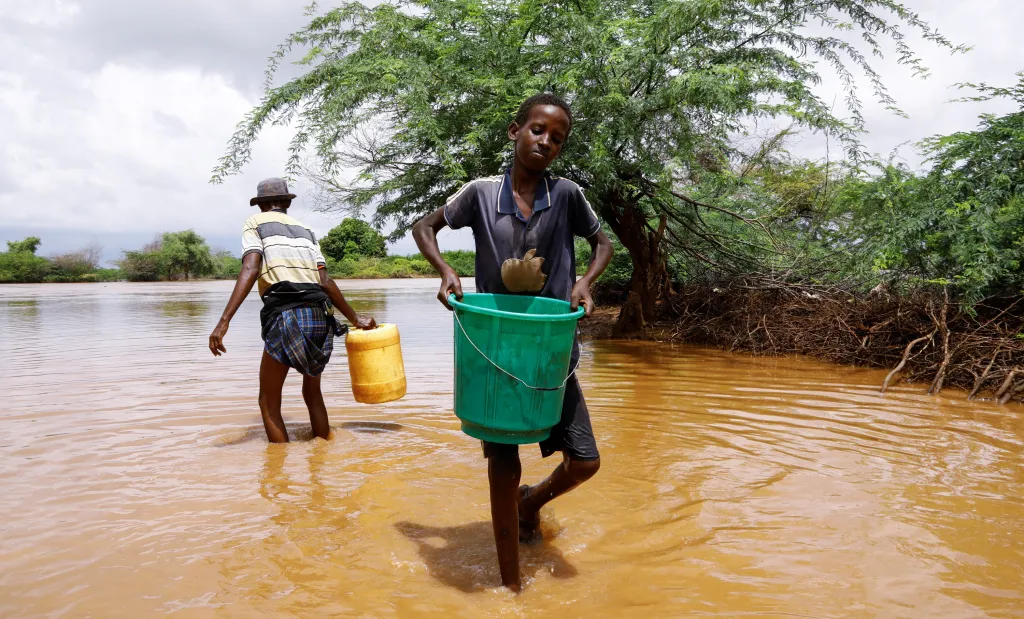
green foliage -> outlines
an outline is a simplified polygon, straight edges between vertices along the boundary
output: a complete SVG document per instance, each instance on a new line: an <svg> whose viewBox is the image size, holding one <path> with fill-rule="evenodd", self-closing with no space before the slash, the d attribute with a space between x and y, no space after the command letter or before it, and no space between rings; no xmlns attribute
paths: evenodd
<svg viewBox="0 0 1024 619"><path fill-rule="evenodd" d="M186 281L191 277L200 277L214 274L217 267L209 247L203 238L192 230L163 234L160 252L162 257L162 264L168 278L183 277Z"/></svg>
<svg viewBox="0 0 1024 619"><path fill-rule="evenodd" d="M473 276L475 273L475 252L464 250L453 250L442 252L442 257L456 272L460 277ZM426 260L418 254L413 257L419 260ZM435 273L432 268L430 272L433 276Z"/></svg>
<svg viewBox="0 0 1024 619"><path fill-rule="evenodd" d="M22 250L16 251L0 252L0 283L33 283L43 281L49 271L50 263L46 258L36 256L31 251ZM13 245L9 241L9 246Z"/></svg>
<svg viewBox="0 0 1024 619"><path fill-rule="evenodd" d="M853 176L850 166L844 163L817 162L795 159L785 149L788 130L768 137L751 152L744 152L737 148L731 161L717 171L702 170L690 191L690 199L698 203L667 213L666 239L669 252L669 264L675 279L712 284L719 278L752 273L775 272L806 279L827 277L835 273L845 241L836 237L836 231L850 216L837 204L837 197Z"/></svg>
<svg viewBox="0 0 1024 619"><path fill-rule="evenodd" d="M156 281L182 278L186 280L193 277L224 276L234 268L234 260L228 252L219 252L215 257L203 237L191 230L165 233L152 243L139 250L125 250L118 265L124 277L130 281Z"/></svg>
<svg viewBox="0 0 1024 619"><path fill-rule="evenodd" d="M354 257L358 256L384 258L387 254L386 241L384 237L366 222L353 218L346 218L337 226L331 230L324 238L320 239L320 246L324 256L339 261L349 257Z"/></svg>
<svg viewBox="0 0 1024 619"><path fill-rule="evenodd" d="M103 249L94 245L78 251L58 255L47 258L34 255L42 241L37 237L30 237L21 241L8 242L9 252L0 254L0 283L74 282L94 281L97 267Z"/></svg>
<svg viewBox="0 0 1024 619"><path fill-rule="evenodd" d="M1006 97L1018 103L1018 111L1002 116L983 115L977 130L930 138L921 143L933 166L926 174L918 175L903 166L887 165L876 176L850 183L843 196L846 209L853 215L844 241L849 245L854 264L862 271L869 267L875 275L895 282L948 284L968 304L994 294L1021 294L1024 286L1024 162L1024 71L1013 88L978 87L983 95L972 100Z"/></svg>
<svg viewBox="0 0 1024 619"><path fill-rule="evenodd" d="M0 283L31 283L43 281L49 270L49 260L34 255L41 242L40 237L29 237L21 241L7 241L8 252L0 252Z"/></svg>
<svg viewBox="0 0 1024 619"><path fill-rule="evenodd" d="M98 268L92 275L95 282L117 282L126 280L127 278L121 269L113 268Z"/></svg>
<svg viewBox="0 0 1024 619"><path fill-rule="evenodd" d="M236 279L241 272L242 264L242 260L226 250L221 250L213 254L216 267L214 275L219 279Z"/></svg>
<svg viewBox="0 0 1024 619"><path fill-rule="evenodd" d="M420 254L409 256L389 256L382 258L377 257L353 256L338 260L327 256L328 273L331 277L342 279L414 278L421 277L437 277L436 271ZM462 277L471 277L475 271L475 253L470 251L451 251L442 253L443 257L456 271Z"/></svg>
<svg viewBox="0 0 1024 619"><path fill-rule="evenodd" d="M41 242L40 237L28 237L20 241L8 241L7 244L9 253L24 253L35 254Z"/></svg>

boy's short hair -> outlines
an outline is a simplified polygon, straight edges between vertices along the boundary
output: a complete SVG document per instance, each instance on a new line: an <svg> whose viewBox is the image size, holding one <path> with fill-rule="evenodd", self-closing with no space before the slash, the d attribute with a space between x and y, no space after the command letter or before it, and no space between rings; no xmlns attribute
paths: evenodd
<svg viewBox="0 0 1024 619"><path fill-rule="evenodd" d="M525 124L532 109L537 106L542 105L549 105L561 108L566 114L569 120L569 129L571 133L573 122L573 115L569 105L564 99L552 93L540 93L530 97L523 102L519 108L514 120L517 125L521 126Z"/></svg>

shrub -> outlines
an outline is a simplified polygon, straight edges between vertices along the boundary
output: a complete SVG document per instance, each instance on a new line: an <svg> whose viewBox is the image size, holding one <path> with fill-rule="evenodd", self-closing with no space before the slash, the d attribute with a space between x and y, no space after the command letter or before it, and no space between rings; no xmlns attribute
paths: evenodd
<svg viewBox="0 0 1024 619"><path fill-rule="evenodd" d="M27 251L19 251L15 252L0 252L0 283L33 283L43 281L50 268L50 262L45 258L37 256Z"/></svg>
<svg viewBox="0 0 1024 619"><path fill-rule="evenodd" d="M122 260L118 261L118 265L128 281L159 281L165 272L163 256L159 251L149 251L145 249L140 251L124 251Z"/></svg>

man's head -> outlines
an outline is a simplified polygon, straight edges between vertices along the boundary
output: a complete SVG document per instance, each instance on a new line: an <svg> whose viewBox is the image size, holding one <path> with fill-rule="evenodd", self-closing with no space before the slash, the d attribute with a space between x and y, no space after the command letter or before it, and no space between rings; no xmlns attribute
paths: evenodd
<svg viewBox="0 0 1024 619"><path fill-rule="evenodd" d="M518 163L531 171L540 172L546 169L557 159L572 128L573 120L571 110L566 102L555 94L543 93L528 98L520 107L513 123L510 124L508 131L509 139L515 142L515 156Z"/></svg>
<svg viewBox="0 0 1024 619"><path fill-rule="evenodd" d="M250 200L250 206L259 205L262 211L265 212L274 208L287 209L292 201L296 196L288 191L287 182L281 178L269 178L260 182L257 187L257 196Z"/></svg>

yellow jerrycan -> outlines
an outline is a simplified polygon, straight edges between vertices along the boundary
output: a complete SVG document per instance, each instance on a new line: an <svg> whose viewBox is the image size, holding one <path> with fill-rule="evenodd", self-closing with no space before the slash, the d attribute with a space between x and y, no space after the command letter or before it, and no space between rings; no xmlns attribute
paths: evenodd
<svg viewBox="0 0 1024 619"><path fill-rule="evenodd" d="M394 324L382 324L371 330L350 329L346 337L346 345L353 395L357 402L369 404L383 403L397 400L405 396L407 387L398 329Z"/></svg>

